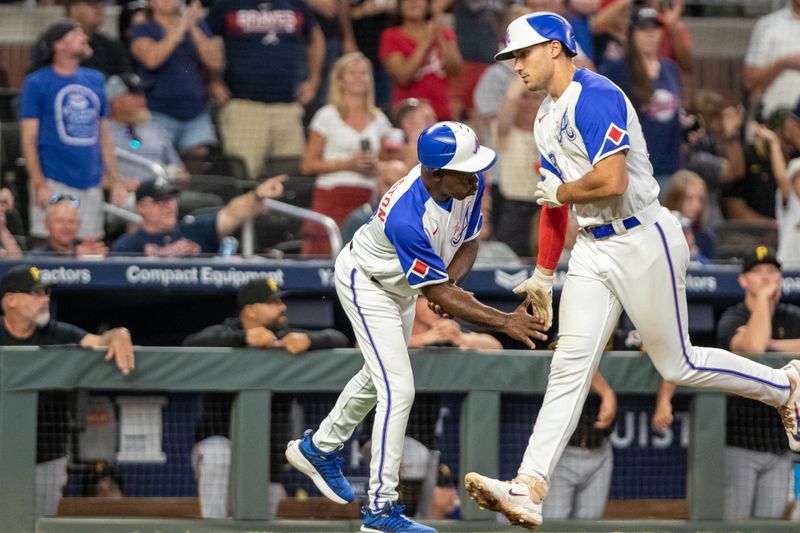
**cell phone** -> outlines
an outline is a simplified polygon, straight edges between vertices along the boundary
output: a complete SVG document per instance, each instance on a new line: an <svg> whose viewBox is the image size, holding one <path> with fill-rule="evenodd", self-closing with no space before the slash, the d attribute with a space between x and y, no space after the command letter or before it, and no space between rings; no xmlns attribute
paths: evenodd
<svg viewBox="0 0 800 533"><path fill-rule="evenodd" d="M362 151L370 151L371 147L371 144L369 139L362 139L360 142L360 147Z"/></svg>

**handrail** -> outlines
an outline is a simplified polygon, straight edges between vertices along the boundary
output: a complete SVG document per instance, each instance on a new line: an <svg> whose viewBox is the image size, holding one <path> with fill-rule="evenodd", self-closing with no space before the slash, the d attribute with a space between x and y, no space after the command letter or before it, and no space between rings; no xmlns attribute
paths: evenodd
<svg viewBox="0 0 800 533"><path fill-rule="evenodd" d="M126 209L119 207L107 202L104 202L103 207L104 212L114 215L128 222L131 222L137 224L141 224L142 220L141 216Z"/></svg>
<svg viewBox="0 0 800 533"><path fill-rule="evenodd" d="M154 173L157 178L169 179L168 174L163 166L142 156L130 152L119 147L115 147L115 153L118 159L124 159L131 163L144 167Z"/></svg>
<svg viewBox="0 0 800 533"><path fill-rule="evenodd" d="M341 233L335 221L330 217L317 212L272 199L264 199L262 203L271 210L285 215L294 218L311 221L320 224L325 228L330 245L332 257L335 257L343 247ZM255 242L254 220L251 218L244 223L242 230L242 256L249 257L254 254Z"/></svg>

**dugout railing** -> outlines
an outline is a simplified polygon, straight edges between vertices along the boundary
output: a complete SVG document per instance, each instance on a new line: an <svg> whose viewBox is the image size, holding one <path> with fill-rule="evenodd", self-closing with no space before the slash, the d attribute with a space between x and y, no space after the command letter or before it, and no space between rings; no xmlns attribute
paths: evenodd
<svg viewBox="0 0 800 533"><path fill-rule="evenodd" d="M128 376L121 375L112 363L104 361L101 353L69 348L1 348L0 353L0 533L50 532L125 532L356 531L360 524L355 521L267 521L269 459L265 449L270 439L269 413L272 393L298 392L338 392L363 363L356 350L321 351L296 357L278 351L268 357L260 350L195 349L137 348L136 370ZM34 518L34 480L38 391L83 389L124 392L155 391L224 391L237 393L232 419L233 462L232 466L233 520L201 520L96 518ZM460 414L459 472L474 470L498 476L501 394L540 394L545 390L551 352L512 351L495 354L446 350L432 352L414 351L411 358L418 392L464 393ZM691 405L687 491L691 520L648 520L546 521L541 531L754 531L797 531L797 522L775 521L724 523L723 518L724 492L725 396L719 393L685 390L694 395ZM660 380L648 358L638 353L613 352L605 354L600 368L618 394L655 394ZM494 521L494 516L477 508L462 491L462 521L433 522L440 531L523 531ZM766 356L759 359L772 366L781 366L787 358Z"/></svg>

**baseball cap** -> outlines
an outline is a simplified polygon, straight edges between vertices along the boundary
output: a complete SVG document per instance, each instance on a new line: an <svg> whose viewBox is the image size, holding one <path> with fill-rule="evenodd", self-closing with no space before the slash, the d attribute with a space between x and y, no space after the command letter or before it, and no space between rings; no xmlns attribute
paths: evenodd
<svg viewBox="0 0 800 533"><path fill-rule="evenodd" d="M509 24L505 38L506 45L500 52L495 55L495 60L504 60L513 58L513 52L530 46L555 40L561 42L567 50L570 57L577 55L577 46L573 29L569 22L560 15L550 12L535 12L537 13L523 15Z"/></svg>
<svg viewBox="0 0 800 533"><path fill-rule="evenodd" d="M459 122L446 121L433 124L424 130L420 135L417 143L418 157L421 164L426 167L433 169L445 169L454 171L475 173L491 167L497 159L496 153L487 147L481 146L474 131L468 126Z"/></svg>
<svg viewBox="0 0 800 533"><path fill-rule="evenodd" d="M240 287L237 297L238 305L242 307L250 304L271 302L283 297L288 292L281 291L276 281L271 278L261 278L252 280Z"/></svg>
<svg viewBox="0 0 800 533"><path fill-rule="evenodd" d="M156 200L165 200L174 197L178 191L170 182L162 178L153 179L142 181L136 191L136 200L139 201L145 198L150 197Z"/></svg>
<svg viewBox="0 0 800 533"><path fill-rule="evenodd" d="M65 3L66 6L69 6L82 3L91 4L105 4L107 0L66 0Z"/></svg>
<svg viewBox="0 0 800 533"><path fill-rule="evenodd" d="M774 250L766 246L758 246L746 255L743 257L742 274L743 274L748 272L758 265L763 264L771 264L780 269L782 265L778 259Z"/></svg>
<svg viewBox="0 0 800 533"><path fill-rule="evenodd" d="M800 100L798 100L798 102L795 108L791 111L790 116L793 120L800 122Z"/></svg>
<svg viewBox="0 0 800 533"><path fill-rule="evenodd" d="M53 46L70 32L79 27L79 23L71 19L65 19L56 22L48 26L40 35L33 49L32 60L34 69L48 65L52 62L53 56Z"/></svg>
<svg viewBox="0 0 800 533"><path fill-rule="evenodd" d="M110 101L117 97L128 93L139 94L143 94L143 89L141 80L138 75L131 73L124 73L119 75L114 75L108 78L106 82L105 89L107 100Z"/></svg>
<svg viewBox="0 0 800 533"><path fill-rule="evenodd" d="M45 288L49 286L41 281L39 269L31 265L23 264L10 269L0 281L0 298L7 293L29 293L40 288Z"/></svg>
<svg viewBox="0 0 800 533"><path fill-rule="evenodd" d="M656 28L661 26L658 16L658 12L654 8L647 6L637 6L632 9L630 22L632 27L637 28Z"/></svg>

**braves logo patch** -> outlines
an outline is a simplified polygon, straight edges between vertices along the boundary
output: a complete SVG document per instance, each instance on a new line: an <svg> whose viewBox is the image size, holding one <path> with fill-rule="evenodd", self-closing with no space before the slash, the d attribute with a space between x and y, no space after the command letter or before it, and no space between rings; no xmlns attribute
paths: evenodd
<svg viewBox="0 0 800 533"><path fill-rule="evenodd" d="M412 264L411 271L415 273L418 276L423 278L427 276L430 268L427 264L422 261L418 259L414 259Z"/></svg>
<svg viewBox="0 0 800 533"><path fill-rule="evenodd" d="M571 125L567 116L567 112L565 111L560 121L559 127L559 131L557 135L558 144L562 144L564 135L565 135L569 141L575 141L575 134L574 130Z"/></svg>
<svg viewBox="0 0 800 533"><path fill-rule="evenodd" d="M612 122L608 129L605 137L609 140L615 145L619 145L625 136L627 132L617 126Z"/></svg>

